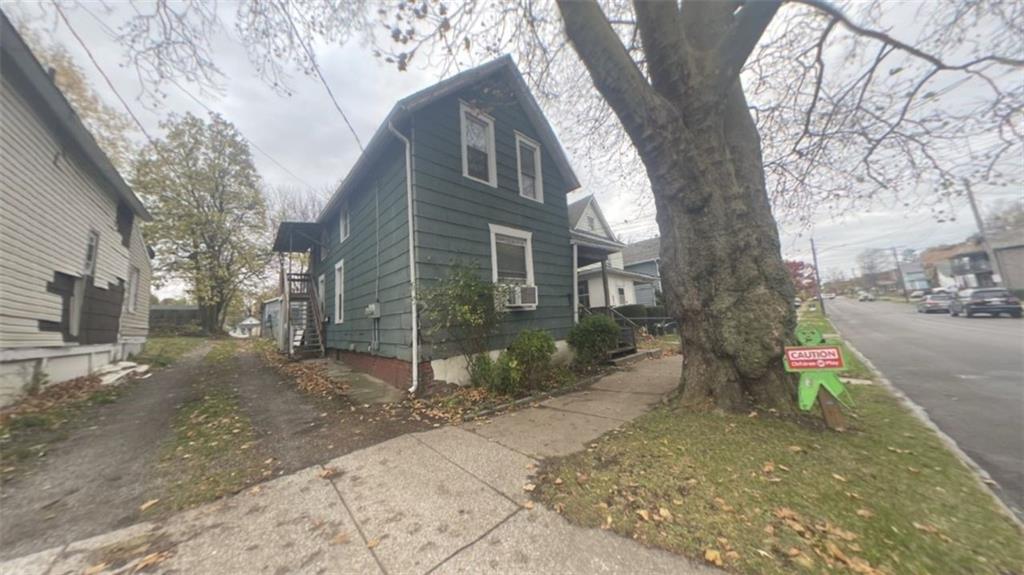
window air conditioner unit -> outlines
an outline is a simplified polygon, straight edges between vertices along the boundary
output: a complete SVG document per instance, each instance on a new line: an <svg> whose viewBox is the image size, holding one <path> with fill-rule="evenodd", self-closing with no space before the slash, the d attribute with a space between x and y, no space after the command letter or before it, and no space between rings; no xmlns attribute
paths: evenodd
<svg viewBox="0 0 1024 575"><path fill-rule="evenodd" d="M538 299L537 286L515 285L509 285L506 306L512 308L519 308L536 307Z"/></svg>

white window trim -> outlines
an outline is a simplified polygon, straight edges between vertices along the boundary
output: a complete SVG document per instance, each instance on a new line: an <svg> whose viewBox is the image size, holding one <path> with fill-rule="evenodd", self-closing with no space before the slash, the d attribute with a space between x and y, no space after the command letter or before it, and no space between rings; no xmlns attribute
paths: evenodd
<svg viewBox="0 0 1024 575"><path fill-rule="evenodd" d="M344 261L343 259L335 264L334 268L335 272L334 279L334 303L335 310L334 324L340 324L344 323L344 288L345 278ZM340 282L339 280L340 273Z"/></svg>
<svg viewBox="0 0 1024 575"><path fill-rule="evenodd" d="M516 130L515 137L517 164L517 178L519 189L519 195L523 198L543 204L544 203L542 170L541 159L541 148L539 143ZM520 144L521 142L526 144L534 149L534 163L536 168L535 181L535 188L536 198L531 198L523 193L521 175L522 177Z"/></svg>
<svg viewBox="0 0 1024 575"><path fill-rule="evenodd" d="M526 248L525 253L526 259L527 285L535 287L532 242L532 232L517 229L495 224L489 224L490 234L491 259L492 267L492 282L498 283L498 267L496 247L496 235L500 234L522 239L526 241ZM532 306L526 306L516 309L525 310L531 310L536 309L537 305Z"/></svg>
<svg viewBox="0 0 1024 575"><path fill-rule="evenodd" d="M130 265L128 274L127 299L127 313L135 313L137 309L137 301L139 293L139 284L141 281L141 270L137 267L133 265Z"/></svg>
<svg viewBox="0 0 1024 575"><path fill-rule="evenodd" d="M339 243L343 243L351 234L350 210L348 205L344 205L341 209L339 217Z"/></svg>
<svg viewBox="0 0 1024 575"><path fill-rule="evenodd" d="M497 188L496 148L495 143L495 126L493 118L460 100L460 133L463 177ZM468 160L466 134L466 117L467 113L488 124L489 145L488 162L488 172L490 179L485 180L469 175L468 168Z"/></svg>
<svg viewBox="0 0 1024 575"><path fill-rule="evenodd" d="M320 312L322 317L326 312L326 278L325 274L319 274L317 281L318 300L317 303L320 308Z"/></svg>

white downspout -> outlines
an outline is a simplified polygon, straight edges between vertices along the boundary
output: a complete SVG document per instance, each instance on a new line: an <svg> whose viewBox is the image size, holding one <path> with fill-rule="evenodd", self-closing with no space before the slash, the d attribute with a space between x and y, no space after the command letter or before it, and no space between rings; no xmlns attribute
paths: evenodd
<svg viewBox="0 0 1024 575"><path fill-rule="evenodd" d="M415 395L419 382L418 371L418 321L416 292L415 244L414 233L413 198L411 144L409 140L393 126L393 122L388 120L388 129L405 144L405 156L408 226L410 287L411 309L411 319L412 339L411 344L412 366L412 384L408 392Z"/></svg>
<svg viewBox="0 0 1024 575"><path fill-rule="evenodd" d="M573 317L574 325L579 323L579 305L578 282L578 245L576 241L571 241L572 251L573 284L572 293Z"/></svg>

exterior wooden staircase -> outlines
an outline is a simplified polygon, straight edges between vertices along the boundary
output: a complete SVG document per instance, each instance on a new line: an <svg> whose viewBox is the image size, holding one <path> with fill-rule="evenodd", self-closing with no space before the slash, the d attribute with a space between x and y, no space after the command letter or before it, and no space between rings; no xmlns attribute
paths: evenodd
<svg viewBox="0 0 1024 575"><path fill-rule="evenodd" d="M289 345L289 354L295 356L321 356L325 355L324 319L316 284L309 273L287 273L288 309L291 329Z"/></svg>

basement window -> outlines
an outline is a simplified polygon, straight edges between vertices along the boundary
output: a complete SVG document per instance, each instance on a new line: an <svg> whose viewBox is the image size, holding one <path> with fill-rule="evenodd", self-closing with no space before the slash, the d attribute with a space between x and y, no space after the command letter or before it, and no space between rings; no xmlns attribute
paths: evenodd
<svg viewBox="0 0 1024 575"><path fill-rule="evenodd" d="M494 120L488 116L473 109L464 103L460 103L461 127L462 165L464 177L475 180L493 187L497 187L494 127Z"/></svg>

